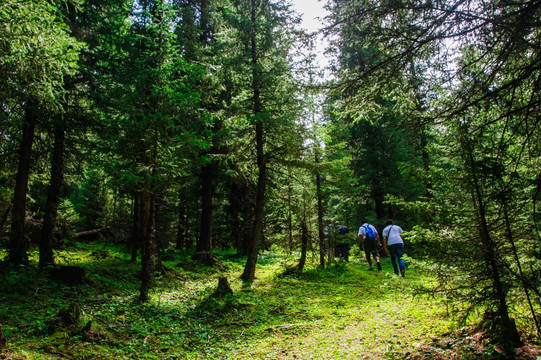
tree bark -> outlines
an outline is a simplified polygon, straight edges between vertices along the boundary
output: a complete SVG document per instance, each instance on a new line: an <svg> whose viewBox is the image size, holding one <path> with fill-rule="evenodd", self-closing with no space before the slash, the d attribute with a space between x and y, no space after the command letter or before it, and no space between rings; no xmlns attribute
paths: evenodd
<svg viewBox="0 0 541 360"><path fill-rule="evenodd" d="M12 209L12 203L9 203L0 221L0 233L3 233L3 229L8 219Z"/></svg>
<svg viewBox="0 0 541 360"><path fill-rule="evenodd" d="M148 294L154 270L155 261L154 261L156 250L156 245L152 235L153 229L153 210L152 212L153 204L153 198L149 192L145 190L141 194L140 226L140 234L142 241L141 254L142 252L142 269L140 295L141 302L146 302L149 298Z"/></svg>
<svg viewBox="0 0 541 360"><path fill-rule="evenodd" d="M238 253L244 255L248 252L244 244L243 238L242 225L239 216L241 212L241 196L240 194L241 188L233 178L230 185L229 196L230 205L229 208L229 215L231 227L231 240L235 247Z"/></svg>
<svg viewBox="0 0 541 360"><path fill-rule="evenodd" d="M259 243L263 228L264 206L265 197L266 175L266 165L258 160L258 167L259 171L257 184L257 188L254 223L251 237L251 241L248 247L247 260L245 268L241 278L244 280L251 280L255 279L255 271L259 248Z"/></svg>
<svg viewBox="0 0 541 360"><path fill-rule="evenodd" d="M432 198L432 192L431 194L432 184L429 176L430 158L428 150L428 136L426 130L426 125L416 116L414 122L415 120L417 131L417 135L419 142L424 174L425 174L425 195L428 199ZM425 106L423 104L423 96L420 91L421 84L419 80L415 61L409 58L409 64L411 71L410 85L413 90L417 101L416 110L418 114L422 114L426 112ZM391 218L395 218L392 215Z"/></svg>
<svg viewBox="0 0 541 360"><path fill-rule="evenodd" d="M309 237L308 232L306 221L304 218L301 224L301 256L297 267L298 271L302 272L304 268L306 262L308 245L308 241Z"/></svg>
<svg viewBox="0 0 541 360"><path fill-rule="evenodd" d="M230 186L229 195L230 203L229 212L231 228L231 241L234 245L239 255L247 255L250 239L250 231L251 229L248 224L253 224L252 220L253 200L250 196L250 192L247 185L240 180L235 178L232 178Z"/></svg>
<svg viewBox="0 0 541 360"><path fill-rule="evenodd" d="M177 238L176 236L176 250L186 249L186 209L183 195L181 190L179 198L178 213Z"/></svg>
<svg viewBox="0 0 541 360"><path fill-rule="evenodd" d="M192 259L197 260L203 264L209 266L214 264L215 262L211 256L210 252L212 247L212 229L213 207L213 193L214 191L212 181L213 172L212 168L212 164L207 164L202 167L200 178L201 180L201 216L200 231L195 253L192 257Z"/></svg>
<svg viewBox="0 0 541 360"><path fill-rule="evenodd" d="M319 246L320 264L320 268L325 268L325 260L326 246L324 230L323 215L323 197L321 185L321 177L319 173L319 169L316 169L316 187L317 205L318 217L317 215ZM319 157L319 152L316 148L315 157L315 161L317 165L320 162Z"/></svg>
<svg viewBox="0 0 541 360"><path fill-rule="evenodd" d="M292 215L291 200L292 196L291 191L291 185L289 181L288 183L288 217L287 221L288 227L288 247L289 253L290 255L293 251L293 232Z"/></svg>
<svg viewBox="0 0 541 360"><path fill-rule="evenodd" d="M484 262L491 280L495 298L494 299L497 305L497 311L500 323L500 332L498 341L503 345L506 356L514 355L514 347L521 344L519 333L514 322L509 316L509 312L507 302L507 295L501 277L500 267L497 260L495 251L496 245L491 237L487 220L484 199L477 173L478 170L473 155L473 151L471 144L466 143L467 159L473 186L473 200L477 215L480 240L482 246ZM468 142L467 137L464 141Z"/></svg>
<svg viewBox="0 0 541 360"><path fill-rule="evenodd" d="M13 198L11 226L8 247L8 261L16 265L24 264L28 262L28 243L25 237L24 227L26 212L26 197L28 189L28 182L30 173L32 146L34 137L35 127L37 123L37 104L33 101L28 101L26 105L23 125L23 129L19 152L19 161Z"/></svg>
<svg viewBox="0 0 541 360"><path fill-rule="evenodd" d="M385 193L384 189L379 185L381 184L376 184L375 187L374 191L375 211L378 222L382 222L383 221L381 220L385 218L385 204L384 206Z"/></svg>
<svg viewBox="0 0 541 360"><path fill-rule="evenodd" d="M199 237L196 246L195 253L191 258L200 262L205 265L211 266L216 262L210 253L212 246L213 201L214 190L213 181L214 167L211 158L210 163L202 165L200 174L201 190L201 213ZM212 40L212 32L210 10L210 0L199 0L199 5L200 15L199 24L200 36L199 41L205 50ZM202 107L212 114L212 109L215 105L207 100L202 100ZM205 155L208 155L216 152L217 148L216 144L213 140L211 148ZM215 134L220 127L220 122L216 120L213 126L212 133ZM205 56L205 52L199 55Z"/></svg>
<svg viewBox="0 0 541 360"><path fill-rule="evenodd" d="M205 49L209 44L212 39L212 36L210 20L210 16L209 11L210 13L209 4L210 4L209 0L200 0L200 42L204 45Z"/></svg>
<svg viewBox="0 0 541 360"><path fill-rule="evenodd" d="M189 209L191 213L187 218L186 241L186 249L195 249L195 239L199 238L201 214L200 208L201 206L199 196L195 199L191 198L193 199L192 205ZM193 191L195 192L195 188Z"/></svg>
<svg viewBox="0 0 541 360"><path fill-rule="evenodd" d="M55 125L55 140L52 159L50 180L44 218L42 233L40 244L40 249L39 266L43 267L54 263L53 249L52 245L58 212L60 195L63 183L64 171L63 161L65 144L65 123L63 119L63 115L60 115L60 119L58 119Z"/></svg>
<svg viewBox="0 0 541 360"><path fill-rule="evenodd" d="M425 176L425 195L428 199L432 199L432 185L429 174L430 166L430 156L428 152L428 135L426 134L425 125L420 125L419 136L420 139L421 153L423 164L423 168Z"/></svg>
<svg viewBox="0 0 541 360"><path fill-rule="evenodd" d="M539 322L537 318L536 312L533 306L529 291L530 287L523 272L522 266L516 245L511 227L511 221L509 217L509 211L508 211L506 194L502 194L502 207L504 218L505 226L506 232L505 230L506 237L511 247L520 277L528 304L530 309L530 312L536 328L538 339L541 335L541 330Z"/></svg>
<svg viewBox="0 0 541 360"><path fill-rule="evenodd" d="M140 202L141 196L140 192L135 192L133 200L133 216L132 233L130 245L131 249L131 262L134 263L137 261L137 256L138 250L141 244L140 227L141 227L140 223L141 217L141 207Z"/></svg>
<svg viewBox="0 0 541 360"><path fill-rule="evenodd" d="M260 83L258 67L258 53L255 30L256 26L256 0L251 0L251 22L252 26L251 41L252 69L253 110L255 121L256 145L258 174L256 199L253 228L247 256L247 260L243 274L241 275L241 279L246 280L251 280L255 279L255 271L259 247L259 242L263 227L264 208L266 181L266 161L264 151L263 121L259 116L262 110L260 91Z"/></svg>

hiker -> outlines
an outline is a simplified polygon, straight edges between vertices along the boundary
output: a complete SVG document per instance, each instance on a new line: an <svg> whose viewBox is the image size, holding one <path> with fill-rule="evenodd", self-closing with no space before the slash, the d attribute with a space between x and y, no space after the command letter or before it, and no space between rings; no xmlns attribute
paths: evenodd
<svg viewBox="0 0 541 360"><path fill-rule="evenodd" d="M384 249L385 253L390 253L392 266L395 274L399 275L399 270L402 277L406 276L405 275L405 264L402 258L404 251L403 230L400 226L394 225L393 221L390 218L386 223L384 229L382 233L384 242Z"/></svg>
<svg viewBox="0 0 541 360"><path fill-rule="evenodd" d="M366 259L369 265L369 270L373 270L371 255L373 256L376 261L378 270L381 270L381 266L379 254L379 250L378 250L381 245L380 237L376 229L372 224L371 226L365 218L361 222L362 224L358 232L358 238L359 246L362 250L364 248Z"/></svg>
<svg viewBox="0 0 541 360"><path fill-rule="evenodd" d="M338 228L338 232L339 236L338 236L336 248L335 253L335 255L341 259L345 260L347 263L349 260L349 250L350 246L349 241L346 235L349 231L349 229L344 225L339 225Z"/></svg>
<svg viewBox="0 0 541 360"><path fill-rule="evenodd" d="M329 256L329 262L331 258L332 258L334 250L334 234L335 232L331 223L330 223L324 227L324 234L325 248Z"/></svg>

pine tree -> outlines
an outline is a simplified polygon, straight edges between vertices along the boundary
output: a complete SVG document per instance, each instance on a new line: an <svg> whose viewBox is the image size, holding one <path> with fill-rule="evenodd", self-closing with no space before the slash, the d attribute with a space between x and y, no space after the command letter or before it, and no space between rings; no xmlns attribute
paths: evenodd
<svg viewBox="0 0 541 360"><path fill-rule="evenodd" d="M429 231L437 228L455 234L448 242L431 244L444 253L443 262L452 266L440 269L443 287L449 284L448 296L465 300L469 310L485 311L488 322L494 325L492 336L503 345L507 356L512 356L514 347L521 345L516 328L510 317L508 289L523 285L527 294L534 291L528 276L519 270L521 259L513 233L529 236L508 226L515 222L523 224L524 213L518 209L530 209L535 197L529 192L513 201L504 194L517 191L526 182L535 183L535 175L522 172L530 162L539 157L538 147L531 141L539 135L537 90L538 77L533 69L539 65L539 26L535 20L541 11L539 4L531 2L513 4L484 2L470 3L441 2L436 5L416 2L395 3L334 1L334 12L343 21L356 23L361 32L358 38L363 44L381 49L367 66L355 71L348 71L343 78L346 89L354 90L348 109L355 115L372 111L383 88L390 95L403 116L424 117L435 122L431 129L422 131L423 136L432 131L436 146L427 146L426 138L421 141L423 171L432 175L426 183L428 194L424 208L432 210L426 225ZM421 75L417 68L424 68L422 87L410 80ZM472 284L474 292L464 291L466 287L456 286L465 280ZM507 209L513 203L517 206L513 219ZM404 203L406 209L419 209L414 203Z"/></svg>
<svg viewBox="0 0 541 360"><path fill-rule="evenodd" d="M9 261L17 265L28 262L27 251L29 245L25 237L24 225L26 217L26 197L30 172L32 148L36 128L44 116L42 114L49 109L58 113L62 111L60 100L63 93L64 77L75 73L78 54L81 47L69 34L67 26L52 4L46 1L21 2L8 0L0 5L0 17L9 16L9 18L0 18L0 50L3 60L0 66L0 93L6 106L12 109L18 106L24 107L24 116L20 119L22 136L19 144L18 167L13 195L11 225L9 240ZM12 111L12 116L17 113Z"/></svg>
<svg viewBox="0 0 541 360"><path fill-rule="evenodd" d="M247 254L247 262L241 278L248 280L254 279L258 251L264 228L264 215L269 162L275 157L279 158L283 156L280 150L282 142L280 136L288 134L287 127L293 123L294 116L290 109L294 108L294 88L291 81L291 73L288 63L288 53L292 39L292 32L288 25L288 8L283 1L273 2L265 0L251 0L250 2L242 1L232 1L233 6L224 13L226 23L229 27L231 36L227 40L230 45L228 56L232 71L238 84L235 92L239 97L231 110L235 110L235 118L243 117L238 128L243 133L242 140L246 141L245 133L249 128L253 138L254 153L248 148L242 147L247 150L238 158L248 160L245 155L250 155L257 171L253 222ZM247 72L250 76L246 77Z"/></svg>

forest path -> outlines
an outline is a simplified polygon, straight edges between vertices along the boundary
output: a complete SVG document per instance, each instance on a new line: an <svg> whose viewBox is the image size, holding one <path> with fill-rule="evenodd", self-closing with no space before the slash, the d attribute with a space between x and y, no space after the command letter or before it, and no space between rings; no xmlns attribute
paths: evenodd
<svg viewBox="0 0 541 360"><path fill-rule="evenodd" d="M129 261L129 254L109 250L93 251L85 246L66 253L74 263L84 264L87 270L88 282L77 286L67 286L51 281L31 268L10 272L0 288L0 302L8 306L0 307L0 319L8 345L4 351L10 359L193 359L201 360L286 359L496 359L494 347L483 343L480 333L468 333L467 329L455 330L442 296L418 295L418 289L435 283L430 263L406 257L406 278L394 275L389 258L382 258L383 271L369 270L357 250L348 263L338 262L323 270L317 267L317 254L312 254L304 273L280 277L284 269L296 263L295 257L264 252L259 258L255 281L246 284L239 279L245 259L234 255L222 254L218 267L200 267L186 257L173 256L167 262L167 275L155 279L150 302L143 304L137 300L140 265ZM80 304L81 318L73 329L57 325L59 312L75 303ZM228 277L234 295L215 297L217 278L224 275ZM518 350L526 354L516 359L536 359L541 351L533 346ZM91 331L80 330L90 322Z"/></svg>
<svg viewBox="0 0 541 360"><path fill-rule="evenodd" d="M300 278L261 279L253 284L253 296L264 296L269 315L265 326L243 332L237 340L238 347L230 351L227 358L236 359L399 359L436 355L427 352L442 334L448 332L451 324L444 305L432 298L422 295L413 295L420 285L433 281L410 259L405 279L393 274L389 258L383 258L383 271L368 270L364 259L353 258L351 262L338 264L328 270L309 271ZM447 357L449 350L433 348L439 355Z"/></svg>

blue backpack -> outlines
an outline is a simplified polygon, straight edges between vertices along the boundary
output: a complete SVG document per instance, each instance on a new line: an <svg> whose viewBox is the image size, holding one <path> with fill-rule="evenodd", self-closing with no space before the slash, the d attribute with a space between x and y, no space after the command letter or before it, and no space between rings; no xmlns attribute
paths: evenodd
<svg viewBox="0 0 541 360"><path fill-rule="evenodd" d="M366 226L365 227L365 235L366 239L371 239L369 240L376 239L377 236L375 232L369 224Z"/></svg>

